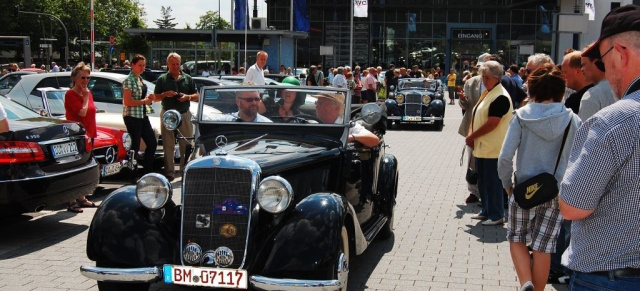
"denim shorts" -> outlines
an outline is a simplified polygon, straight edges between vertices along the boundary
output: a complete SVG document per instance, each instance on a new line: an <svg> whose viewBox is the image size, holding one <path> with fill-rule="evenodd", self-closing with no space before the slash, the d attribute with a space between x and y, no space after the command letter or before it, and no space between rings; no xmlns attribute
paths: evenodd
<svg viewBox="0 0 640 291"><path fill-rule="evenodd" d="M634 291L640 289L640 277L627 277L603 274L607 272L592 273L574 272L571 278L570 286L570 290L575 291Z"/></svg>

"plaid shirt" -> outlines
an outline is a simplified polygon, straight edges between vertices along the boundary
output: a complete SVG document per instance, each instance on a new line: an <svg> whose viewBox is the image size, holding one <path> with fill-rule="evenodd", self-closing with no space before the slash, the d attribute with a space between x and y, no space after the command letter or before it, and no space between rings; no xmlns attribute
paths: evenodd
<svg viewBox="0 0 640 291"><path fill-rule="evenodd" d="M640 125L640 77L638 77L625 92L623 99L602 109L590 118L579 128L573 145L568 167L561 185L560 198L573 207L595 211L584 219L572 221L571 240L569 247L563 254L562 263L570 269L581 272L607 271L623 268L640 268L640 208L637 203L640 199Z"/></svg>
<svg viewBox="0 0 640 291"><path fill-rule="evenodd" d="M132 94L131 96L133 100L142 100L146 96L142 96L142 86L140 86L135 75L131 72L123 82L123 90L131 90ZM148 105L130 106L125 106L123 102L123 116L130 116L138 118L144 118L144 116L151 113ZM144 113L146 109L146 114Z"/></svg>

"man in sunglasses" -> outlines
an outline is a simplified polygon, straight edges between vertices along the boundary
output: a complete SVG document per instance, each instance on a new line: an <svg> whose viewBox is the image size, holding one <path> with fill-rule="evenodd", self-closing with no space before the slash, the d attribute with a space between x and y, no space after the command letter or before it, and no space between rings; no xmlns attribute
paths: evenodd
<svg viewBox="0 0 640 291"><path fill-rule="evenodd" d="M261 100L259 92L255 91L240 91L236 93L236 103L238 107L238 112L232 114L238 121L255 122L273 122L266 117L259 114Z"/></svg>
<svg viewBox="0 0 640 291"><path fill-rule="evenodd" d="M626 5L613 10L607 14L602 23L600 37L582 56L596 58L603 62L606 77L619 101L604 108L585 121L577 131L569 161L560 189L559 206L564 219L572 220L570 245L562 258L562 263L574 272L571 279L572 290L637 290L640 279L640 219L640 208L638 204L640 198L640 149L640 57L640 5Z"/></svg>

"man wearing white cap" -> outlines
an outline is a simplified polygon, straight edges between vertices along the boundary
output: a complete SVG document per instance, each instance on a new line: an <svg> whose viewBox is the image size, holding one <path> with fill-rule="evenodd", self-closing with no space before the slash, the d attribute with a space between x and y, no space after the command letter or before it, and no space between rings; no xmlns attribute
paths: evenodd
<svg viewBox="0 0 640 291"><path fill-rule="evenodd" d="M318 99L316 105L316 115L324 124L342 124L344 121L343 117L344 113L344 102L345 98L343 94L339 93L319 93L321 94L312 95ZM370 147L378 145L380 141L378 137L358 123L355 123L355 126L349 128L349 134L347 142L358 142L365 146Z"/></svg>
<svg viewBox="0 0 640 291"><path fill-rule="evenodd" d="M464 112L463 118L458 131L459 134L466 138L468 134L471 123L472 115L471 109L474 108L480 97L483 90L481 75L477 75L467 80L464 84L463 92L459 97L459 105ZM479 202L480 195L476 184L467 183L468 189L470 193L464 202L469 203ZM473 150L468 146L466 149L467 155L468 167L475 172L475 160L472 154ZM475 68L478 68L491 54L485 53L478 57L478 61Z"/></svg>

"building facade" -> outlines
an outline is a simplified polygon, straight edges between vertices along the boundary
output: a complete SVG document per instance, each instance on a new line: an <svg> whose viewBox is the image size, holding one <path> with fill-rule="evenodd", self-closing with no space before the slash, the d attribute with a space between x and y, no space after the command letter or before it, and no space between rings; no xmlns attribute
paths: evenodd
<svg viewBox="0 0 640 291"><path fill-rule="evenodd" d="M484 1L470 0L447 1L441 0L369 0L368 17L353 19L353 62L358 65L387 67L390 63L407 67L418 65L424 68L439 67L446 70L453 65L458 71L474 64L479 55L486 52L497 53L508 63L522 64L531 52L552 53L553 12L558 10L558 1L488 0ZM322 63L327 67L349 64L351 18L350 1L336 0L307 0L310 22L309 39L298 41L298 67ZM290 0L268 0L267 16L269 25L279 29L288 29L290 24ZM320 46L333 46L333 55L320 55Z"/></svg>

